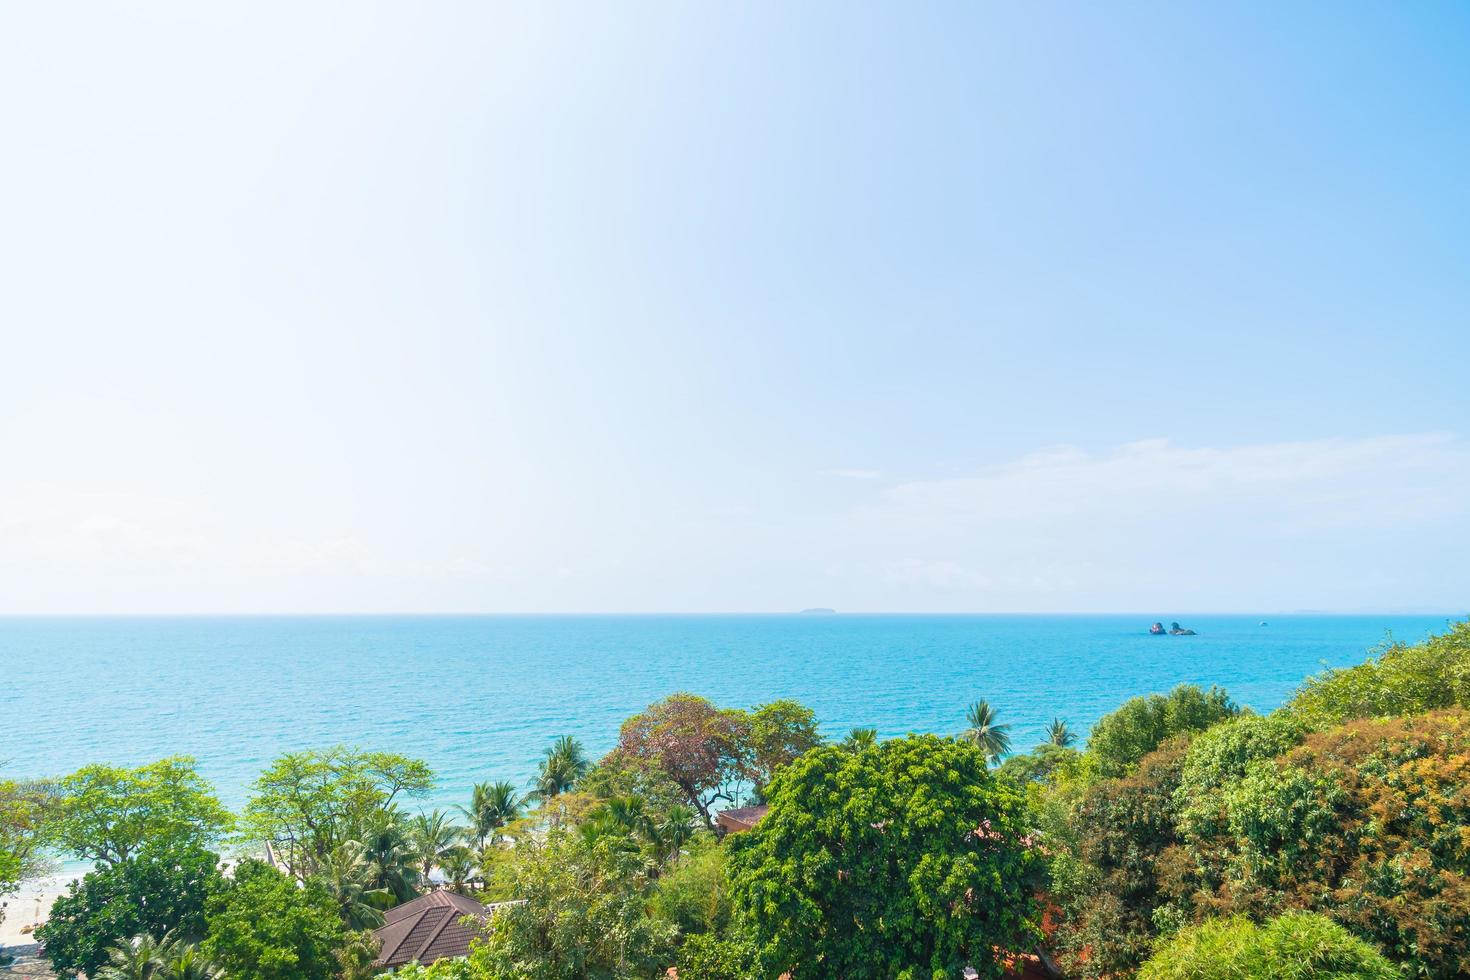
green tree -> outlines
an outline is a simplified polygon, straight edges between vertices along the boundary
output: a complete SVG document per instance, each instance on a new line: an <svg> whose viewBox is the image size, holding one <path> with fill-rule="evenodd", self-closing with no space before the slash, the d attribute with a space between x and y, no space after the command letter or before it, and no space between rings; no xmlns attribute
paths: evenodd
<svg viewBox="0 0 1470 980"><path fill-rule="evenodd" d="M1432 710L1458 706L1470 709L1470 619L1452 624L1448 631L1415 645L1392 642L1379 649L1377 656L1358 666L1327 672L1306 681L1287 708L1313 728L1323 728L1352 719L1423 713Z"/></svg>
<svg viewBox="0 0 1470 980"><path fill-rule="evenodd" d="M968 726L961 736L963 740L981 749L988 763L997 762L1010 751L1009 725L998 724L996 710L982 699L969 706L966 714Z"/></svg>
<svg viewBox="0 0 1470 980"><path fill-rule="evenodd" d="M383 924L383 911L396 905L392 892L378 885L375 865L366 857L363 845L356 841L345 841L332 851L314 875L314 880L320 883L333 898L346 926L353 930L375 929Z"/></svg>
<svg viewBox="0 0 1470 980"><path fill-rule="evenodd" d="M433 785L433 774L423 762L392 753L365 752L341 747L326 750L292 753L280 757L258 778L244 814L247 837L268 841L296 877L306 877L340 845L349 840L364 841L369 831L401 797L423 797Z"/></svg>
<svg viewBox="0 0 1470 980"><path fill-rule="evenodd" d="M677 927L682 936L699 933L725 934L730 922L730 900L726 877L727 851L711 834L700 834L690 851L657 879L651 905L655 915Z"/></svg>
<svg viewBox="0 0 1470 980"><path fill-rule="evenodd" d="M127 858L110 865L104 864L69 886L67 893L54 902L48 921L35 932L56 972L67 977L81 972L91 976L109 963L111 951L145 935L158 942L168 935L188 940L198 938L205 932L205 912L207 901L224 887L217 855L201 848L150 844Z"/></svg>
<svg viewBox="0 0 1470 980"><path fill-rule="evenodd" d="M96 980L151 980L158 968L158 945L152 936L145 933L117 945L108 951L107 964L99 968Z"/></svg>
<svg viewBox="0 0 1470 980"><path fill-rule="evenodd" d="M4 918L3 898L16 892L27 881L46 873L51 866L44 849L60 811L60 799L56 785L45 781L0 780L0 921Z"/></svg>
<svg viewBox="0 0 1470 980"><path fill-rule="evenodd" d="M338 911L337 903L321 883L311 878L303 884L265 864L248 858L238 864L226 888L210 898L207 911L208 934L201 947L231 976L253 980L333 980L338 971L337 954L352 938Z"/></svg>
<svg viewBox="0 0 1470 980"><path fill-rule="evenodd" d="M533 788L530 797L543 803L553 800L558 796L574 789L590 768L580 741L571 736L561 736L545 751L544 756L538 765L538 773L533 782Z"/></svg>
<svg viewBox="0 0 1470 980"><path fill-rule="evenodd" d="M427 881L432 870L450 849L459 845L466 835L466 830L452 823L446 812L436 809L429 813L419 813L411 820L409 828L410 847L418 864L421 878ZM483 843L483 834L479 838Z"/></svg>
<svg viewBox="0 0 1470 980"><path fill-rule="evenodd" d="M1031 752L1009 756L995 771L1022 784L1036 782L1048 782L1059 768L1072 764L1079 754L1076 750L1050 742L1043 742L1034 747Z"/></svg>
<svg viewBox="0 0 1470 980"><path fill-rule="evenodd" d="M380 812L369 819L360 840L363 855L371 865L373 887L384 890L389 893L396 905L416 897L419 878L417 854L412 844L409 826L402 813L394 807Z"/></svg>
<svg viewBox="0 0 1470 980"><path fill-rule="evenodd" d="M857 750L871 747L878 742L876 728L858 727L853 727L843 741L844 747Z"/></svg>
<svg viewBox="0 0 1470 980"><path fill-rule="evenodd" d="M520 818L525 804L513 785L506 780L493 783L483 782L474 785L469 808L458 808L471 822L470 829L479 847L483 848L488 840L493 844L498 831ZM547 783L547 789L555 788L554 796L570 786L562 776L576 767L563 760L553 764L553 773L557 777Z"/></svg>
<svg viewBox="0 0 1470 980"><path fill-rule="evenodd" d="M1145 756L1171 737L1205 730L1240 713L1240 709L1222 688L1212 687L1206 692L1195 685L1180 685L1166 696L1154 694L1129 700L1094 726L1086 749L1096 758L1101 776L1115 778L1124 776Z"/></svg>
<svg viewBox="0 0 1470 980"><path fill-rule="evenodd" d="M748 713L746 739L747 775L754 785L757 794L762 793L775 771L793 761L805 752L821 743L814 712L796 700L782 699L757 707Z"/></svg>
<svg viewBox="0 0 1470 980"><path fill-rule="evenodd" d="M1036 890L1042 866L1027 832L1022 794L1013 785L990 775L983 751L967 743L933 736L909 736L857 751L838 746L815 748L777 774L768 792L769 811L756 830L731 837L730 879L733 910L757 948L761 976L873 978L958 976L967 965L988 977L1000 977L1002 952L1028 948L1038 939Z"/></svg>
<svg viewBox="0 0 1470 980"><path fill-rule="evenodd" d="M1054 718L1047 728L1047 743L1061 747L1068 747L1074 744L1076 740L1076 735L1064 720L1060 718Z"/></svg>
<svg viewBox="0 0 1470 980"><path fill-rule="evenodd" d="M1139 972L1139 980L1399 980L1403 975L1369 944L1322 916L1301 912L1285 914L1260 926L1244 918L1213 920L1186 929L1164 942Z"/></svg>
<svg viewBox="0 0 1470 980"><path fill-rule="evenodd" d="M154 955L156 967L152 976L157 980L213 980L223 976L223 969L196 945L181 938L169 937L159 944Z"/></svg>
<svg viewBox="0 0 1470 980"><path fill-rule="evenodd" d="M615 753L619 758L653 769L678 787L684 801L697 811L708 829L714 830L712 808L717 801L734 799L729 788L745 774L744 754L749 730L748 716L742 711L720 710L704 698L681 692L649 706L645 711L624 721Z"/></svg>
<svg viewBox="0 0 1470 980"><path fill-rule="evenodd" d="M193 759L173 756L133 770L101 765L88 766L61 780L58 788L61 795L60 813L51 830L51 839L59 848L87 860L109 865L124 861L146 844L186 847L208 847L216 844L232 825L232 817L213 794L211 786L197 773Z"/></svg>
<svg viewBox="0 0 1470 980"><path fill-rule="evenodd" d="M485 980L628 980L657 977L671 962L675 929L646 911L653 883L643 860L603 840L588 841L577 833L554 829L541 846L528 846L514 867L515 892L522 902L497 910L489 936L471 952L472 976Z"/></svg>

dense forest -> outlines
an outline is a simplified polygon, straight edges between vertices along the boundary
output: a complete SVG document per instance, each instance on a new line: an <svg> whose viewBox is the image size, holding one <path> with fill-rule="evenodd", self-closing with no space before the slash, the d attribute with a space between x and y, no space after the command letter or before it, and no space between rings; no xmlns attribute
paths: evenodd
<svg viewBox="0 0 1470 980"><path fill-rule="evenodd" d="M385 912L431 889L442 888L492 906L467 957L398 969L399 980L543 980L679 976L683 980L1002 977L1028 966L1078 979L1470 978L1470 623L1459 623L1419 645L1387 644L1361 665L1308 678L1284 707L1264 716L1238 706L1224 689L1188 686L1132 699L1098 722L1084 741L1058 718L1027 752L1011 751L1019 737L986 701L956 705L956 734L879 739L871 729L824 739L809 708L787 699L744 710L677 693L624 722L614 751L595 761L569 736L550 743L531 786L486 780L454 811L421 808L436 783L428 765L404 755L337 746L284 755L261 773L240 813L227 811L188 758L169 758L132 770L97 764L60 778L0 782L0 893L11 894L62 854L94 865L54 906L36 936L59 975L166 980L351 980L372 975ZM722 834L721 809L763 805L754 830Z"/></svg>

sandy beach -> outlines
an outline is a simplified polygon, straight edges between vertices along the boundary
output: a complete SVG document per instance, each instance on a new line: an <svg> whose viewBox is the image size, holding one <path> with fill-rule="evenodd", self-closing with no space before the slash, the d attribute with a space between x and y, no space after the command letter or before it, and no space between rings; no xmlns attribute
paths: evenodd
<svg viewBox="0 0 1470 980"><path fill-rule="evenodd" d="M28 930L45 921L54 900L66 892L68 883L78 878L80 874L72 872L53 875L27 882L17 894L4 899L4 919L0 921L0 948L28 944L35 942Z"/></svg>

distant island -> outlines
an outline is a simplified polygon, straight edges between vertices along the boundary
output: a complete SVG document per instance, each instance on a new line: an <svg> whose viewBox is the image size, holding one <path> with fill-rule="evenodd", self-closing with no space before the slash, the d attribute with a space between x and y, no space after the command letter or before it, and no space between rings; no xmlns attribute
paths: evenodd
<svg viewBox="0 0 1470 980"><path fill-rule="evenodd" d="M814 607L801 610L801 614L824 614L829 615L837 613L835 609L824 607Z"/></svg>

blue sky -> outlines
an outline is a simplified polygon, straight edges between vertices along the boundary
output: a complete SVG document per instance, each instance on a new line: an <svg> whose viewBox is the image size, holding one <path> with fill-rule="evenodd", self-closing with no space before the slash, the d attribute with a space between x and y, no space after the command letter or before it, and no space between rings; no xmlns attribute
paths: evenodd
<svg viewBox="0 0 1470 980"><path fill-rule="evenodd" d="M852 610L1459 609L1470 594L1470 403L1464 378L1470 331L1470 14L1464 4L1017 5L291 4L0 7L0 262L8 275L0 304L0 609L11 612L776 610L823 604Z"/></svg>

